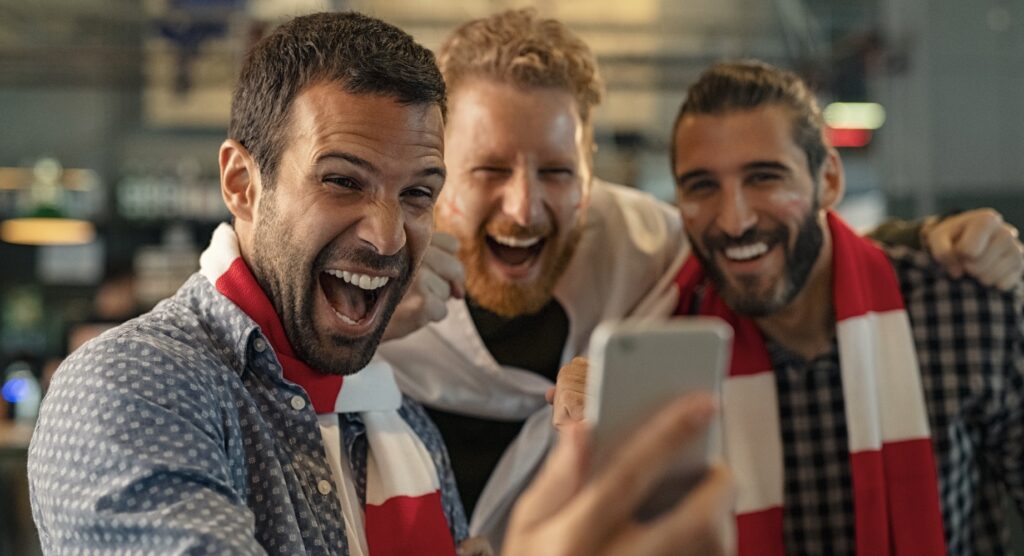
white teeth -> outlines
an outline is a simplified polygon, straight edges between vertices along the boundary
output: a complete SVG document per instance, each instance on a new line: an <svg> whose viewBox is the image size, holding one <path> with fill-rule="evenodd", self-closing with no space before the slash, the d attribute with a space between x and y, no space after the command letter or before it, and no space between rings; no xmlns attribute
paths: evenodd
<svg viewBox="0 0 1024 556"><path fill-rule="evenodd" d="M528 248L538 243L543 238L540 236L529 238L521 238L510 236L492 235L491 237L498 243L506 246L520 248Z"/></svg>
<svg viewBox="0 0 1024 556"><path fill-rule="evenodd" d="M766 253L769 249L768 245L762 241L758 243L736 247L731 247L724 250L724 254L728 259L736 261L744 261L756 258Z"/></svg>
<svg viewBox="0 0 1024 556"><path fill-rule="evenodd" d="M345 323L353 325L358 324L358 323L345 315L337 311L334 311L337 317Z"/></svg>
<svg viewBox="0 0 1024 556"><path fill-rule="evenodd" d="M380 288L387 284L390 278L386 276L372 276L346 271L329 269L324 272L336 277L350 284L365 290L375 290Z"/></svg>

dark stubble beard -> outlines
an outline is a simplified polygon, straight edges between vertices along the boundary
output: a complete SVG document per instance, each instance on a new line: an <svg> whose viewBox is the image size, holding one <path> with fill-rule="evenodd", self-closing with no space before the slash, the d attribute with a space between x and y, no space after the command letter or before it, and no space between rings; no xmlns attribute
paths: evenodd
<svg viewBox="0 0 1024 556"><path fill-rule="evenodd" d="M283 326L286 335L297 357L315 370L327 374L347 375L357 372L368 364L379 344L387 324L411 281L412 269L407 248L394 255L382 256L369 249L344 250L327 245L317 256L310 269L293 255L306 252L298 246L303 239L295 237L293 228L282 222L276 209L274 189L262 198L259 208L261 214L254 231L254 253L249 265L254 276L273 306ZM399 276L388 283L386 296L376 301L383 306L377 327L367 335L355 338L318 332L314 321L315 296L322 295L319 274L330 263L336 264L340 261L350 261L361 267Z"/></svg>
<svg viewBox="0 0 1024 556"><path fill-rule="evenodd" d="M811 207L798 230L795 243L790 247L790 233L783 225L771 230L750 229L740 237L734 238L721 234L704 236L703 248L693 250L718 292L729 307L738 314L754 318L767 317L789 305L805 286L824 243L824 234L818 220L818 200L816 194ZM730 246L749 244L758 240L765 241L770 245L774 242L779 242L785 250L785 269L783 274L781 292L774 286L770 291L763 293L737 287L725 277L724 273L716 262L715 253Z"/></svg>

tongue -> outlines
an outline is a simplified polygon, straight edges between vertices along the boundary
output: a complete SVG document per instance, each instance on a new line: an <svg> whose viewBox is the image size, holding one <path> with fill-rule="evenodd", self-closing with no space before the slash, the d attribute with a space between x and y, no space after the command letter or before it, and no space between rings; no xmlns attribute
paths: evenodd
<svg viewBox="0 0 1024 556"><path fill-rule="evenodd" d="M510 266L517 266L526 262L538 253L544 242L540 242L528 248L512 247L500 244L488 238L488 243L493 254L504 263Z"/></svg>
<svg viewBox="0 0 1024 556"><path fill-rule="evenodd" d="M321 277L322 288L331 307L338 313L356 322L360 322L366 316L368 308L365 295L361 289L351 285L336 277L323 273Z"/></svg>

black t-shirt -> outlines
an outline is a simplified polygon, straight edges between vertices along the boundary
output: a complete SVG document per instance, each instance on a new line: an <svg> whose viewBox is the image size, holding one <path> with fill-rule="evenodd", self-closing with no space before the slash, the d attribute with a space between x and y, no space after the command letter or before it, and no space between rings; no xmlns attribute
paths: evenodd
<svg viewBox="0 0 1024 556"><path fill-rule="evenodd" d="M536 313L508 319L497 315L466 299L470 314L486 347L499 364L516 367L537 373L554 381L560 367L561 357L568 334L569 323L566 311L553 299ZM470 515L488 479L503 453L519 432L524 421L502 421L473 417L437 410L427 410L438 427L448 448L455 477L465 509Z"/></svg>

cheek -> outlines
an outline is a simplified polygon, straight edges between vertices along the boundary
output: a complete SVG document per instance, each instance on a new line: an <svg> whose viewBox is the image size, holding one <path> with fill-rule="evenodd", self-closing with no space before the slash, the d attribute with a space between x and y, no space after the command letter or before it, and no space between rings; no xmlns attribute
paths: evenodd
<svg viewBox="0 0 1024 556"><path fill-rule="evenodd" d="M563 189L553 188L547 191L544 201L545 205L549 206L558 219L564 223L569 223L574 222L578 219L585 204L586 200L582 187L567 187Z"/></svg>
<svg viewBox="0 0 1024 556"><path fill-rule="evenodd" d="M437 214L447 227L453 227L457 228L469 225L474 218L478 215L486 213L483 206L485 199L471 187L466 187L447 185L438 199Z"/></svg>
<svg viewBox="0 0 1024 556"><path fill-rule="evenodd" d="M698 217L700 208L699 204L693 202L681 201L677 203L680 213L684 220L688 222L694 220Z"/></svg>
<svg viewBox="0 0 1024 556"><path fill-rule="evenodd" d="M785 190L778 190L771 193L769 199L774 206L788 213L798 215L805 215L811 207L811 198L801 192Z"/></svg>
<svg viewBox="0 0 1024 556"><path fill-rule="evenodd" d="M405 226L406 241L414 264L418 264L425 252L430 241L434 228L434 217L429 211L419 215L406 217Z"/></svg>

